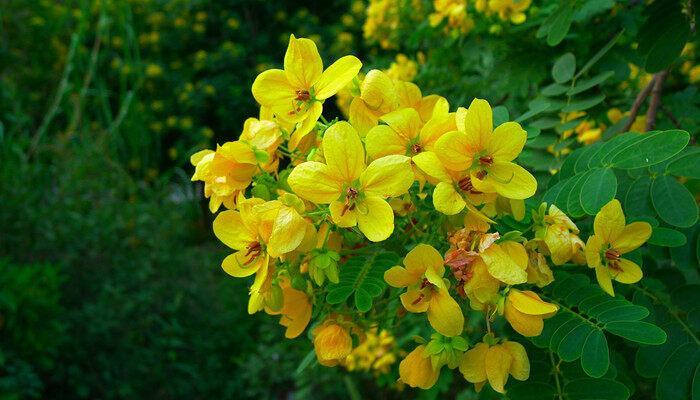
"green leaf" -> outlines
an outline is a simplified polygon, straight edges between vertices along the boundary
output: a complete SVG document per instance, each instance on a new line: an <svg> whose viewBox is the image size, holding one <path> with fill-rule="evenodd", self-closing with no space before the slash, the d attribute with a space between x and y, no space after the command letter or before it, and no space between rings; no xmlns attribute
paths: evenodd
<svg viewBox="0 0 700 400"><path fill-rule="evenodd" d="M654 345L663 344L666 340L666 334L661 328L647 322L639 321L616 321L605 324L605 329L610 332L616 335L624 338L628 340L643 344Z"/></svg>
<svg viewBox="0 0 700 400"><path fill-rule="evenodd" d="M594 379L587 378L570 381L564 387L564 392L568 399L585 400L625 400L629 398L630 392L628 388L622 383L609 379Z"/></svg>
<svg viewBox="0 0 700 400"><path fill-rule="evenodd" d="M695 343L687 343L677 348L667 361L657 380L656 391L656 398L659 400L671 400L686 399L690 398L691 385L695 370L700 362L700 347Z"/></svg>
<svg viewBox="0 0 700 400"><path fill-rule="evenodd" d="M314 350L312 348L312 350L308 352L296 369L295 372L296 375L300 375L315 359L316 361L316 354Z"/></svg>
<svg viewBox="0 0 700 400"><path fill-rule="evenodd" d="M688 132L680 130L668 130L666 131L655 131L644 134L640 134L637 139L625 145L611 155L612 164L617 168L624 169L632 169L650 166L659 163L668 159L679 153L688 143L690 138Z"/></svg>
<svg viewBox="0 0 700 400"><path fill-rule="evenodd" d="M676 23L672 25L671 29L659 34L655 39L654 43L646 56L644 68L647 72L654 73L662 70L666 68L680 56L683 48L690 34L690 24L685 18L681 16Z"/></svg>
<svg viewBox="0 0 700 400"><path fill-rule="evenodd" d="M676 176L680 176L697 179L700 179L700 147L690 147L683 150L679 156L668 164L666 168L666 173Z"/></svg>
<svg viewBox="0 0 700 400"><path fill-rule="evenodd" d="M624 33L624 29L618 33L586 63L578 72L573 79L577 79L590 69L593 65L597 62L612 48L622 35Z"/></svg>
<svg viewBox="0 0 700 400"><path fill-rule="evenodd" d="M593 330L586 339L583 345L581 359L581 365L584 371L588 375L595 378L602 377L607 372L609 365L609 352L605 335L600 330Z"/></svg>
<svg viewBox="0 0 700 400"><path fill-rule="evenodd" d="M555 388L548 384L540 382L521 382L523 383L518 383L508 388L508 398L512 400L536 400L553 398L556 392Z"/></svg>
<svg viewBox="0 0 700 400"><path fill-rule="evenodd" d="M626 321L637 321L647 317L649 315L649 311L646 307L637 305L622 305L600 312L596 317L597 320L603 323Z"/></svg>
<svg viewBox="0 0 700 400"><path fill-rule="evenodd" d="M540 92L543 95L549 97L558 96L565 93L570 88L567 86L561 85L557 83L553 83L543 88Z"/></svg>
<svg viewBox="0 0 700 400"><path fill-rule="evenodd" d="M667 247L677 247L685 245L687 241L686 237L683 233L676 230L660 227L655 227L652 234L648 241L649 245L650 244Z"/></svg>
<svg viewBox="0 0 700 400"><path fill-rule="evenodd" d="M585 99L571 102L562 109L563 112L583 111L595 106L602 102L605 98L605 95L602 94Z"/></svg>
<svg viewBox="0 0 700 400"><path fill-rule="evenodd" d="M365 312L371 309L373 298L379 296L386 287L383 278L383 273L390 267L399 263L399 258L395 253L387 252L379 252L369 259L364 256L357 256L350 259L340 267L339 282L329 286L326 301L330 304L339 304L345 302L350 296L354 294L354 303L359 312Z"/></svg>
<svg viewBox="0 0 700 400"><path fill-rule="evenodd" d="M493 126L498 126L508 121L509 119L509 114L508 109L504 106L497 106L492 109L493 118Z"/></svg>
<svg viewBox="0 0 700 400"><path fill-rule="evenodd" d="M577 326L566 335L561 341L557 349L557 352L562 360L569 362L576 360L581 356L582 344L585 340L595 328L586 323L584 323Z"/></svg>
<svg viewBox="0 0 700 400"><path fill-rule="evenodd" d="M550 46L555 46L562 41L568 32L571 24L574 11L573 8L569 4L563 3L562 6L565 7L553 20L547 36L547 44Z"/></svg>
<svg viewBox="0 0 700 400"><path fill-rule="evenodd" d="M674 178L670 176L659 176L653 182L651 188L651 196L654 207L661 219L671 225L679 227L689 227L695 224L698 218L698 207L692 194Z"/></svg>
<svg viewBox="0 0 700 400"><path fill-rule="evenodd" d="M599 74L592 78L583 81L577 84L566 92L568 96L572 96L590 89L602 83L614 75L614 71L608 71Z"/></svg>
<svg viewBox="0 0 700 400"><path fill-rule="evenodd" d="M606 204L615 197L617 190L617 179L613 171L607 168L593 170L586 180L582 187L580 195L580 202L583 209L588 215L594 215Z"/></svg>
<svg viewBox="0 0 700 400"><path fill-rule="evenodd" d="M651 191L652 179L648 176L642 176L631 183L624 199L624 207L625 213L629 216L634 216L653 215L655 212L650 196Z"/></svg>
<svg viewBox="0 0 700 400"><path fill-rule="evenodd" d="M576 64L575 56L571 53L566 53L556 60L553 67L551 72L552 76L556 83L560 83L559 84L567 82L573 77L575 72Z"/></svg>

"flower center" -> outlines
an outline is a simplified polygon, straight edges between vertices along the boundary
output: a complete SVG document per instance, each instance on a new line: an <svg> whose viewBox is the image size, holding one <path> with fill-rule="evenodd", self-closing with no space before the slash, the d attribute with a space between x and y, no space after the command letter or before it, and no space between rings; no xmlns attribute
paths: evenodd
<svg viewBox="0 0 700 400"><path fill-rule="evenodd" d="M348 187L346 191L346 196L344 205L340 216L344 216L346 212L351 211L355 209L356 205L354 201L358 196L359 193L358 190L352 187Z"/></svg>
<svg viewBox="0 0 700 400"><path fill-rule="evenodd" d="M296 90L296 95L295 100L302 101L304 101L305 102L310 100L310 92L307 90Z"/></svg>
<svg viewBox="0 0 700 400"><path fill-rule="evenodd" d="M458 184L461 190L468 193L475 194L480 194L483 192L476 191L473 186L471 180L472 179L468 176L459 181Z"/></svg>
<svg viewBox="0 0 700 400"><path fill-rule="evenodd" d="M422 282L421 283L420 289L421 291L418 297L410 304L415 305L416 305L422 301L425 297L425 292L422 290L430 287L431 291L434 286L433 284L429 282L427 278L424 278Z"/></svg>
<svg viewBox="0 0 700 400"><path fill-rule="evenodd" d="M423 148L422 147L419 143L416 143L411 146L411 150L414 154L418 154L418 153L422 152Z"/></svg>
<svg viewBox="0 0 700 400"><path fill-rule="evenodd" d="M250 257L243 265L247 265L253 262L262 252L262 247L260 243L261 242L250 242L246 247L247 251L245 255L246 257L250 256Z"/></svg>
<svg viewBox="0 0 700 400"><path fill-rule="evenodd" d="M481 165L486 166L491 166L493 163L493 157L489 155L485 156L483 156L479 158L479 161Z"/></svg>
<svg viewBox="0 0 700 400"><path fill-rule="evenodd" d="M618 251L612 248L609 249L605 251L605 258L610 261L619 261L620 259L621 253Z"/></svg>

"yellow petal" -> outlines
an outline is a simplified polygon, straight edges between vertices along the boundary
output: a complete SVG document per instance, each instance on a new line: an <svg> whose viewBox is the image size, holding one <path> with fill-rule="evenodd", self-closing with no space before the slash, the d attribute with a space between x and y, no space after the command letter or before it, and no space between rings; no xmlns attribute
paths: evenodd
<svg viewBox="0 0 700 400"><path fill-rule="evenodd" d="M296 95L296 91L295 87L291 85L284 71L277 69L271 69L263 72L257 76L252 86L252 93L256 101L263 106L270 107L282 107L291 108Z"/></svg>
<svg viewBox="0 0 700 400"><path fill-rule="evenodd" d="M604 245L603 240L599 235L593 235L589 237L584 250L585 251L586 261L589 267L596 268L601 265L601 252Z"/></svg>
<svg viewBox="0 0 700 400"><path fill-rule="evenodd" d="M614 297L614 291L611 278L609 272L608 268L600 264L595 267L596 278L600 286L605 292Z"/></svg>
<svg viewBox="0 0 700 400"><path fill-rule="evenodd" d="M322 74L315 85L316 93L316 98L320 100L324 100L332 96L348 84L359 73L362 64L358 58L354 56L349 55L340 58L327 68Z"/></svg>
<svg viewBox="0 0 700 400"><path fill-rule="evenodd" d="M425 346L420 345L406 356L401 362L399 366L400 380L411 387L417 387L423 389L429 389L436 383L439 376L439 370L434 369L431 362L430 357L425 351Z"/></svg>
<svg viewBox="0 0 700 400"><path fill-rule="evenodd" d="M362 203L358 203L356 210L357 214L358 226L361 232L371 241L376 242L384 240L390 236L394 229L394 216L392 208L386 201L379 197L375 196L367 196Z"/></svg>
<svg viewBox="0 0 700 400"><path fill-rule="evenodd" d="M195 153L191 155L190 160L190 161L193 166L197 166L202 159L206 156L214 153L214 150L210 150L206 149L208 150L203 150Z"/></svg>
<svg viewBox="0 0 700 400"><path fill-rule="evenodd" d="M455 189L451 183L439 182L436 186L433 193L433 204L436 210L447 215L454 215L462 211L465 207L466 203L460 194Z"/></svg>
<svg viewBox="0 0 700 400"><path fill-rule="evenodd" d="M367 153L371 159L374 159L388 155L404 155L406 152L408 140L398 135L393 129L386 125L378 125L369 130L365 139Z"/></svg>
<svg viewBox="0 0 700 400"><path fill-rule="evenodd" d="M368 131L377 125L379 118L376 112L369 109L364 101L358 97L354 97L350 105L349 114L349 120L352 125L357 131L360 136L363 137L367 135Z"/></svg>
<svg viewBox="0 0 700 400"><path fill-rule="evenodd" d="M395 197L406 193L414 181L414 177L410 162L410 158L400 155L390 155L382 157L371 162L364 172L360 176L360 182L364 193L369 196L391 197Z"/></svg>
<svg viewBox="0 0 700 400"><path fill-rule="evenodd" d="M423 173L436 180L443 182L451 182L452 179L449 173L444 167L436 154L431 151L425 151L415 155L412 159L413 161Z"/></svg>
<svg viewBox="0 0 700 400"><path fill-rule="evenodd" d="M283 286L283 307L281 311L282 316L280 320L280 324L286 327L285 337L291 339L299 336L304 331L310 320L312 313L312 308L307 295L303 292L295 289L288 285Z"/></svg>
<svg viewBox="0 0 700 400"><path fill-rule="evenodd" d="M479 342L471 349L465 352L460 363L459 370L467 381L471 383L479 383L487 380L486 369L486 356L490 347L483 342Z"/></svg>
<svg viewBox="0 0 700 400"><path fill-rule="evenodd" d="M528 379L530 374L530 363L525 348L519 343L511 341L505 341L502 345L508 352L512 359L510 373L516 380L524 381Z"/></svg>
<svg viewBox="0 0 700 400"><path fill-rule="evenodd" d="M353 227L357 225L357 214L356 210L350 210L348 206L343 202L339 201L334 201L330 204L329 208L333 222L340 227Z"/></svg>
<svg viewBox="0 0 700 400"><path fill-rule="evenodd" d="M404 268L399 266L395 266L384 272L384 280L391 286L396 288L400 288L407 287L414 284L419 282L423 274L423 271L418 271L413 268Z"/></svg>
<svg viewBox="0 0 700 400"><path fill-rule="evenodd" d="M426 312L429 306L429 302L425 299L423 294L420 290L416 289L409 289L404 293L400 295L400 299L402 304L407 311L414 313L419 313Z"/></svg>
<svg viewBox="0 0 700 400"><path fill-rule="evenodd" d="M518 266L524 270L526 270L529 262L529 258L526 251L525 247L521 244L517 242L513 241L506 241L499 244L503 249Z"/></svg>
<svg viewBox="0 0 700 400"><path fill-rule="evenodd" d="M435 271L440 278L441 278L444 273L444 260L440 253L433 247L422 243L415 246L405 257L403 261L404 265L410 270L413 275L422 276L429 269Z"/></svg>
<svg viewBox="0 0 700 400"><path fill-rule="evenodd" d="M420 102L422 98L422 95L420 89L418 86L410 82L394 81L394 85L396 90L397 96L398 104L400 108L412 107Z"/></svg>
<svg viewBox="0 0 700 400"><path fill-rule="evenodd" d="M438 139L435 143L434 150L443 165L448 169L455 171L467 170L471 167L473 159L473 154L466 134L458 131L454 131L445 134Z"/></svg>
<svg viewBox="0 0 700 400"><path fill-rule="evenodd" d="M314 339L314 347L319 363L328 366L332 366L345 359L349 355L352 350L352 339L349 332L344 328L337 324L333 323L325 324L316 328L313 333Z"/></svg>
<svg viewBox="0 0 700 400"><path fill-rule="evenodd" d="M440 289L434 291L430 299L429 306L427 312L428 319L432 327L438 332L445 336L451 337L459 335L463 332L464 316L460 307L456 301L451 297L446 289Z"/></svg>
<svg viewBox="0 0 700 400"><path fill-rule="evenodd" d="M380 118L385 123L400 136L408 140L409 141L415 139L418 135L423 124L417 111L412 108L406 108L394 111L385 115Z"/></svg>
<svg viewBox="0 0 700 400"><path fill-rule="evenodd" d="M574 251L574 247L572 243L572 235L566 226L557 224L555 224L547 227L545 232L544 241L550 253L552 261L555 265L561 265L569 261L573 257Z"/></svg>
<svg viewBox="0 0 700 400"><path fill-rule="evenodd" d="M630 284L638 282L642 278L643 274L641 268L635 263L629 260L622 258L619 262L618 266L620 271L612 270L613 279L621 283Z"/></svg>
<svg viewBox="0 0 700 400"><path fill-rule="evenodd" d="M213 230L216 237L222 242L228 246L236 250L242 250L247 244L256 240L255 233L248 229L248 227L244 224L239 212L231 210L227 210L220 213L215 219L213 223Z"/></svg>
<svg viewBox="0 0 700 400"><path fill-rule="evenodd" d="M365 159L364 149L361 141L355 129L348 122L342 121L334 124L326 130L322 141L324 155L327 164L333 172L341 181L349 183L358 178L365 168Z"/></svg>
<svg viewBox="0 0 700 400"><path fill-rule="evenodd" d="M321 115L323 110L323 105L319 102L315 102L304 112L301 124L297 124L296 128L292 134L289 141L289 149L292 150L296 149L300 142L312 131Z"/></svg>
<svg viewBox="0 0 700 400"><path fill-rule="evenodd" d="M438 116L443 116L449 113L449 104L447 100L443 97L438 95L429 95L422 98L417 108L417 110L422 120L423 121L427 121L432 118Z"/></svg>
<svg viewBox="0 0 700 400"><path fill-rule="evenodd" d="M288 178L288 183L296 195L310 201L320 204L325 204L330 203L338 198L341 193L342 184L335 179L332 170L326 165L318 162L310 161L301 164L295 167L290 174Z"/></svg>
<svg viewBox="0 0 700 400"><path fill-rule="evenodd" d="M249 262L251 256L246 256L247 250L244 249L228 256L222 261L222 267L226 273L232 276L241 278L249 276L257 272L267 261L267 255L261 255Z"/></svg>
<svg viewBox="0 0 700 400"><path fill-rule="evenodd" d="M483 181L472 177L472 184L478 191L488 192L491 187L499 194L504 197L511 199L527 199L535 194L537 187L537 182L533 175L519 165L509 162L499 162L488 168L488 173Z"/></svg>
<svg viewBox="0 0 700 400"><path fill-rule="evenodd" d="M420 142L425 150L432 151L437 140L445 134L457 130L454 113L450 114L439 115L434 117L427 121L421 130L420 135Z"/></svg>
<svg viewBox="0 0 700 400"><path fill-rule="evenodd" d="M506 301L504 309L504 315L506 319L510 324L514 330L524 336L529 337L539 336L541 334L543 327L543 318L539 315L531 315L523 313L516 309L511 301Z"/></svg>
<svg viewBox="0 0 700 400"><path fill-rule="evenodd" d="M650 224L646 222L634 222L625 226L618 238L611 243L611 246L623 254L634 250L638 248L648 240L652 233L652 229Z"/></svg>
<svg viewBox="0 0 700 400"><path fill-rule="evenodd" d="M510 369L512 362L512 358L507 350L500 345L496 345L489 348L485 360L485 368L489 383L494 390L500 393L505 393L504 385L505 385L508 379Z"/></svg>
<svg viewBox="0 0 700 400"><path fill-rule="evenodd" d="M290 207L281 206L274 222L271 234L269 238L267 250L268 254L272 257L278 257L284 254L292 251L297 248L304 238L306 231L306 221L301 217L297 211Z"/></svg>
<svg viewBox="0 0 700 400"><path fill-rule="evenodd" d="M486 265L489 272L493 277L507 284L512 285L524 283L527 281L527 275L526 271L516 264L514 260L509 256L505 252L498 244L495 243L481 253L481 257Z"/></svg>
<svg viewBox="0 0 700 400"><path fill-rule="evenodd" d="M487 145L489 153L496 162L508 161L512 161L519 155L523 148L528 135L517 122L506 122L497 127L494 131L490 141Z"/></svg>
<svg viewBox="0 0 700 400"><path fill-rule="evenodd" d="M485 148L492 139L493 122L491 105L485 100L475 98L471 103L468 109L464 115L464 131L468 138L469 143L473 146L478 146L479 150Z"/></svg>
<svg viewBox="0 0 700 400"><path fill-rule="evenodd" d="M284 59L284 71L290 84L297 89L303 89L308 90L320 78L323 68L323 64L315 43L311 39L301 38L298 39L292 34L290 38L287 50Z"/></svg>
<svg viewBox="0 0 700 400"><path fill-rule="evenodd" d="M372 69L366 76L362 82L360 90L361 94L361 98L369 109L375 112L379 112L383 114L394 110L397 105L397 96L393 81L390 77L380 70Z"/></svg>
<svg viewBox="0 0 700 400"><path fill-rule="evenodd" d="M512 304L514 308L523 313L531 315L541 315L555 313L559 308L557 305L545 302L535 293L531 291L522 291L515 289L511 289L508 294L507 301Z"/></svg>
<svg viewBox="0 0 700 400"><path fill-rule="evenodd" d="M622 210L620 202L616 199L614 199L601 208L594 220L594 228L595 234L601 236L605 244L606 243L611 243L617 239L623 231L625 227L625 217Z"/></svg>

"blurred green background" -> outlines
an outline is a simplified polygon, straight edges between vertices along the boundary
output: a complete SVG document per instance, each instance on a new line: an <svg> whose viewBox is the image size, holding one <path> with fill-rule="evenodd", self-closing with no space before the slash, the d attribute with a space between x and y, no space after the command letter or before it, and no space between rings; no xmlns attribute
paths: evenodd
<svg viewBox="0 0 700 400"><path fill-rule="evenodd" d="M396 397L403 394L388 389L394 382L364 374L314 366L295 372L312 347L308 339L285 340L275 317L246 314L247 281L228 277L219 266L227 251L211 234L211 217L198 185L191 184L190 154L236 138L246 118L259 113L249 89L258 72L281 64L290 33L314 39L327 64L343 54L356 54L366 67L388 68L398 53L407 53L411 64L406 69L426 93L440 93L450 100L452 110L478 96L508 107L513 115L522 114L539 89L547 84L553 60L566 51L574 51L579 60L588 60L624 27L623 45L601 60L595 68L614 71L613 94L589 114L602 122L611 106L626 109L651 76L633 68L642 62L632 49L642 13L639 7L628 10L612 1L579 2L570 41L557 48L546 46L535 32L559 2L531 7L526 24L513 26L492 16L476 23L473 37L428 26L432 0L375 1L375 12L388 4L402 4L392 31L363 37L363 25L369 10L367 1L217 0L0 0L0 399L72 398L348 398L358 390L365 395ZM686 130L697 132L700 99L683 74L669 80L669 103ZM529 167L545 178L562 161L557 152L530 153ZM341 114L331 100L323 106L329 119ZM661 128L673 127L669 118L660 117ZM437 389L418 396L437 396ZM440 391L450 386L441 380Z"/></svg>

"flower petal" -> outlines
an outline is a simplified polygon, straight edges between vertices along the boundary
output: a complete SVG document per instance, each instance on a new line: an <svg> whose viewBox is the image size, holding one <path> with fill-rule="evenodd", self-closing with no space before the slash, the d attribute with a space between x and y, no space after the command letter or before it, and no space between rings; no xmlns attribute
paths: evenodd
<svg viewBox="0 0 700 400"><path fill-rule="evenodd" d="M288 284L282 287L284 303L281 312L282 316L280 320L280 324L286 327L285 337L291 339L299 336L304 331L310 320L312 313L312 307L307 296L304 292L294 289Z"/></svg>
<svg viewBox="0 0 700 400"><path fill-rule="evenodd" d="M297 211L290 207L285 206L281 206L275 219L270 237L267 245L267 252L272 257L278 257L296 249L302 241L306 232L306 221L301 217Z"/></svg>
<svg viewBox="0 0 700 400"><path fill-rule="evenodd" d="M433 193L433 204L436 210L447 215L453 215L457 214L463 210L467 204L460 194L455 189L451 183L443 182L439 182L436 186Z"/></svg>
<svg viewBox="0 0 700 400"><path fill-rule="evenodd" d="M290 138L288 146L290 150L295 150L304 137L312 131L321 115L323 110L323 105L319 102L315 102L304 112L301 124L297 124L295 129Z"/></svg>
<svg viewBox="0 0 700 400"><path fill-rule="evenodd" d="M438 139L435 143L434 150L443 165L448 169L455 171L461 171L469 169L473 161L473 154L472 149L465 133L457 131L453 131L445 134Z"/></svg>
<svg viewBox="0 0 700 400"><path fill-rule="evenodd" d="M422 100L422 95L419 87L411 82L398 81L394 81L394 85L396 90L398 103L399 108L413 107L413 106L418 104Z"/></svg>
<svg viewBox="0 0 700 400"><path fill-rule="evenodd" d="M504 315L507 320L515 331L526 337L533 337L538 336L541 334L543 327L543 318L539 315L531 315L518 311L510 301L506 301L504 309Z"/></svg>
<svg viewBox="0 0 700 400"><path fill-rule="evenodd" d="M507 350L500 345L496 345L489 348L485 360L485 368L489 383L494 390L500 393L505 393L504 385L505 385L508 379L510 369L512 362L512 358Z"/></svg>
<svg viewBox="0 0 700 400"><path fill-rule="evenodd" d="M348 122L342 121L334 124L329 128L325 132L322 143L324 156L327 164L338 178L343 182L351 182L358 178L365 168L365 153L360 138L354 128Z"/></svg>
<svg viewBox="0 0 700 400"><path fill-rule="evenodd" d="M443 116L449 113L449 102L444 97L437 95L429 95L422 98L419 104L416 108L420 116L422 121L427 121L434 117Z"/></svg>
<svg viewBox="0 0 700 400"><path fill-rule="evenodd" d="M433 247L422 243L417 245L404 257L403 264L411 271L413 275L422 276L429 269L435 271L440 278L444 273L444 260L440 253Z"/></svg>
<svg viewBox="0 0 700 400"><path fill-rule="evenodd" d="M406 193L413 183L415 178L410 163L410 158L402 155L390 155L382 157L371 162L364 172L360 176L360 182L364 193L369 196L391 197L395 197Z"/></svg>
<svg viewBox="0 0 700 400"><path fill-rule="evenodd" d="M638 248L648 240L652 233L652 229L650 224L646 222L634 222L625 226L618 238L611 243L612 247L624 254L634 250Z"/></svg>
<svg viewBox="0 0 700 400"><path fill-rule="evenodd" d="M638 282L643 276L641 268L635 263L629 260L622 258L619 262L618 266L621 271L611 271L613 275L613 279L621 283L630 284Z"/></svg>
<svg viewBox="0 0 700 400"><path fill-rule="evenodd" d="M213 223L213 230L216 237L227 246L236 250L242 250L247 244L256 240L255 233L250 231L243 221L239 212L231 210L227 210L218 214Z"/></svg>
<svg viewBox="0 0 700 400"><path fill-rule="evenodd" d="M378 125L369 130L365 138L366 149L368 154L371 159L374 159L388 155L404 155L406 152L408 140L398 135L393 129L386 125Z"/></svg>
<svg viewBox="0 0 700 400"><path fill-rule="evenodd" d="M523 148L528 135L523 128L516 122L507 122L498 126L494 131L490 141L487 144L488 153L492 156L495 161L500 162L508 162L513 160L519 155Z"/></svg>
<svg viewBox="0 0 700 400"><path fill-rule="evenodd" d="M607 267L599 263L595 268L596 278L600 286L605 292L614 297L614 291L611 278Z"/></svg>
<svg viewBox="0 0 700 400"><path fill-rule="evenodd" d="M333 222L340 227L353 227L357 225L357 214L356 210L349 210L348 206L344 203L340 201L334 201L330 204L329 208Z"/></svg>
<svg viewBox="0 0 700 400"><path fill-rule="evenodd" d="M438 115L428 120L422 128L420 134L420 142L425 150L432 151L437 140L445 134L457 130L454 113L450 113L452 114Z"/></svg>
<svg viewBox="0 0 700 400"><path fill-rule="evenodd" d="M398 101L394 83L390 77L380 70L373 69L367 74L360 87L361 98L370 110L384 114L395 109Z"/></svg>
<svg viewBox="0 0 700 400"><path fill-rule="evenodd" d="M402 304L407 311L414 313L421 313L427 311L429 304L425 299L421 297L422 293L419 289L409 289L404 293L400 295L400 299Z"/></svg>
<svg viewBox="0 0 700 400"><path fill-rule="evenodd" d="M418 154L413 157L412 160L422 172L432 178L442 182L451 182L452 179L448 171L445 169L437 155L431 151L426 151Z"/></svg>
<svg viewBox="0 0 700 400"><path fill-rule="evenodd" d="M359 203L356 210L357 214L358 226L361 232L371 241L376 242L384 240L390 236L394 229L394 216L392 208L386 201L379 197L375 196L369 196L361 203Z"/></svg>
<svg viewBox="0 0 700 400"><path fill-rule="evenodd" d="M519 343L511 341L505 341L502 345L508 352L511 356L512 360L511 364L510 373L516 380L524 381L528 379L530 374L530 363L525 348Z"/></svg>
<svg viewBox="0 0 700 400"><path fill-rule="evenodd" d="M459 370L467 381L471 383L477 383L486 381L487 377L485 368L486 362L486 356L490 347L483 342L479 342L471 349L465 352L460 363Z"/></svg>
<svg viewBox="0 0 700 400"><path fill-rule="evenodd" d="M318 204L327 204L337 199L341 193L341 183L336 180L331 170L327 165L318 162L310 161L301 164L295 167L290 174L287 181L294 193L303 198Z"/></svg>
<svg viewBox="0 0 700 400"><path fill-rule="evenodd" d="M508 301L520 312L531 315L543 315L557 312L559 308L557 305L545 302L535 293L531 291L521 291L516 289L512 289L508 294Z"/></svg>
<svg viewBox="0 0 700 400"><path fill-rule="evenodd" d="M475 98L471 103L464 116L464 129L471 147L479 150L485 148L492 139L493 121L491 105L485 100Z"/></svg>
<svg viewBox="0 0 700 400"><path fill-rule="evenodd" d="M489 272L493 277L507 284L512 285L524 283L527 281L527 275L526 271L516 264L514 260L507 254L500 245L495 243L481 253L481 257L486 265Z"/></svg>
<svg viewBox="0 0 700 400"><path fill-rule="evenodd" d="M400 136L404 138L408 141L415 139L418 135L423 124L417 111L412 108L405 108L403 109L397 110L384 115L380 119L385 123Z"/></svg>
<svg viewBox="0 0 700 400"><path fill-rule="evenodd" d="M625 226L625 219L620 202L615 198L605 205L604 205L595 217L594 222L594 232L602 238L604 243L611 243L617 239L624 230Z"/></svg>
<svg viewBox="0 0 700 400"><path fill-rule="evenodd" d="M425 346L420 345L407 355L405 359L400 362L399 368L400 380L411 387L417 387L423 389L428 389L435 385L439 376L440 371L433 368L430 357L425 351Z"/></svg>
<svg viewBox="0 0 700 400"><path fill-rule="evenodd" d="M434 291L430 299L427 315L429 321L432 327L438 332L445 336L450 337L462 334L464 323L464 316L460 307L456 301L451 297L446 289L439 289Z"/></svg>
<svg viewBox="0 0 700 400"><path fill-rule="evenodd" d="M252 93L256 101L263 106L270 107L282 107L291 108L295 97L295 88L289 81L284 71L277 69L271 69L260 73L256 78L252 86Z"/></svg>
<svg viewBox="0 0 700 400"><path fill-rule="evenodd" d="M379 117L376 112L369 109L365 102L359 97L354 97L350 105L349 112L349 121L361 137L365 137L370 130L378 124Z"/></svg>
<svg viewBox="0 0 700 400"><path fill-rule="evenodd" d="M362 64L358 58L354 56L349 55L340 58L326 69L315 84L316 94L316 98L320 100L324 100L334 95L349 83L352 79L356 77L362 66Z"/></svg>
<svg viewBox="0 0 700 400"><path fill-rule="evenodd" d="M504 197L511 199L527 199L535 194L537 187L537 182L533 175L519 165L509 162L500 162L495 164L488 168L488 173L485 178L481 180L472 175L472 184L478 191L488 192L493 188L497 193Z"/></svg>
<svg viewBox="0 0 700 400"><path fill-rule="evenodd" d="M400 288L407 287L416 283L420 281L423 273L422 271L417 271L416 269L404 268L400 266L395 266L384 272L384 280L391 286L396 288Z"/></svg>
<svg viewBox="0 0 700 400"><path fill-rule="evenodd" d="M603 240L599 235L593 235L588 238L584 251L586 259L588 266L592 268L596 268L601 265L601 252L604 245Z"/></svg>
<svg viewBox="0 0 700 400"><path fill-rule="evenodd" d="M225 272L232 276L240 278L249 276L255 273L266 263L267 257L266 255L259 256L251 262L248 262L251 256L246 256L247 250L242 250L228 256L223 260L221 265Z"/></svg>
<svg viewBox="0 0 700 400"><path fill-rule="evenodd" d="M311 40L306 38L297 38L292 34L290 38L287 50L284 59L284 71L290 84L298 90L300 89L309 90L319 78L323 70L323 64L315 43Z"/></svg>

